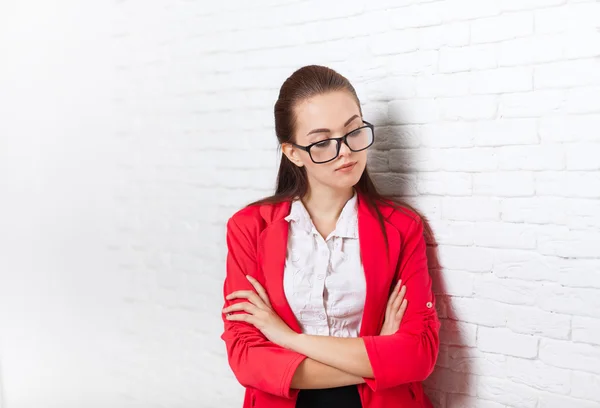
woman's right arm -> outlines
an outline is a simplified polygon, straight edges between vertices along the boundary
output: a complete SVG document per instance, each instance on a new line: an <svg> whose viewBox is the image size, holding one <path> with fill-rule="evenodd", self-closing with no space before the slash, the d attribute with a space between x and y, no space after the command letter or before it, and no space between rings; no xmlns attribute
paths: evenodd
<svg viewBox="0 0 600 408"><path fill-rule="evenodd" d="M300 363L293 376L291 383L291 388L302 389L318 389L338 387L363 383L366 381L361 377L353 375L338 369L321 363L308 358Z"/></svg>
<svg viewBox="0 0 600 408"><path fill-rule="evenodd" d="M237 380L245 387L250 387L285 398L294 398L298 391L290 386L294 373L306 356L283 348L271 342L256 327L244 322L228 321L223 314L224 331L221 337L226 345L227 356L229 364ZM257 276L256 241L259 231L258 223L250 213L232 216L227 223L227 252L226 266L227 272L223 288L225 296L235 291L254 289L245 275ZM226 300L225 307L239 302L244 299Z"/></svg>

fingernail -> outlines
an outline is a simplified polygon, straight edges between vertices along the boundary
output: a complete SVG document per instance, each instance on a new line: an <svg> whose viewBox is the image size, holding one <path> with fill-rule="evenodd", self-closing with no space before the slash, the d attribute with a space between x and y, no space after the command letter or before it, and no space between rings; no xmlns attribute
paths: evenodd
<svg viewBox="0 0 600 408"><path fill-rule="evenodd" d="M249 280L253 279L250 275L246 275L246 278Z"/></svg>

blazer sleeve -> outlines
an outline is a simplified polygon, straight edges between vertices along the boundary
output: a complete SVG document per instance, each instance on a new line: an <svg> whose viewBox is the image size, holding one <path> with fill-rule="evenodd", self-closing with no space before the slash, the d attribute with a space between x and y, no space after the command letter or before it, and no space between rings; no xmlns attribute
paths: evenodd
<svg viewBox="0 0 600 408"><path fill-rule="evenodd" d="M364 336L365 347L373 370L374 378L365 378L367 385L374 391L380 390L411 382L424 381L434 369L439 349L439 334L440 324L435 307L435 299L432 289L432 281L428 272L426 246L423 234L423 226L421 218L416 218L411 224L404 237L398 265L398 272L393 283L395 284L399 276L406 287L406 297L408 304L399 329L395 334L383 336Z"/></svg>
<svg viewBox="0 0 600 408"><path fill-rule="evenodd" d="M245 387L250 387L285 398L295 398L299 390L289 388L296 369L306 356L283 348L271 342L256 328L249 323L228 321L223 314L224 331L221 337L225 341L229 365L238 381ZM245 229L237 224L233 217L228 220L227 227L227 244L228 252L226 262L227 271L224 286L224 297L232 292L240 290L254 290L245 275L250 275L258 279L257 274L258 267L256 257L256 238L252 239L247 224ZM236 299L232 301L225 300L225 307L235 303L246 301L246 299Z"/></svg>

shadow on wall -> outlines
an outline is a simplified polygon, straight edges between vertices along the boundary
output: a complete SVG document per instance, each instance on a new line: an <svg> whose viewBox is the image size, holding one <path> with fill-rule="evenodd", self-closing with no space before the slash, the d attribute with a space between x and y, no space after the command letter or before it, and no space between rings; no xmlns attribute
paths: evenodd
<svg viewBox="0 0 600 408"><path fill-rule="evenodd" d="M407 163L413 163L417 158L411 156L414 149L414 135L409 135L396 124L401 122L389 119L381 122L376 128L376 138L374 146L374 160L369 159L370 166L369 171L378 188L384 194L403 199L420 211L424 217L425 235L427 246L428 269L433 282L433 289L436 296L436 308L441 322L440 337L440 348L435 370L424 383L425 391L436 408L452 406L447 394L460 394L452 398L452 402L459 402L461 394L469 394L472 387L469 380L473 371L471 353L474 340L474 333L466 332L452 313L452 299L447 292L442 265L439 258L437 242L426 211L421 210L418 199L417 182L417 175ZM393 148L395 154L389 154Z"/></svg>

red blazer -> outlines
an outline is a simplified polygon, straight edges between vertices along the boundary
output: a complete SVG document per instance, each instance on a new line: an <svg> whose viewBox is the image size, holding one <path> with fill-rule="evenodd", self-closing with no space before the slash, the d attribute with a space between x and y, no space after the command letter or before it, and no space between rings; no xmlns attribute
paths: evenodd
<svg viewBox="0 0 600 408"><path fill-rule="evenodd" d="M422 220L410 210L400 211L381 205L390 253L386 256L385 239L376 215L367 205L363 196L358 193L358 222L361 254L366 280L366 299L360 333L373 369L374 377L357 386L364 408L433 407L424 393L421 383L433 370L438 355L440 323L436 311L431 279L428 270ZM278 204L257 205L244 208L233 215L227 222L227 274L224 284L224 296L234 291L253 289L244 274L252 275L265 287L274 310L295 332L302 332L285 296L283 286L283 277L288 237L288 223L284 218L290 213L290 201ZM243 408L294 408L299 390L289 388L297 367L307 356L280 347L267 340L258 329L244 322L230 322L223 317L224 331L221 338L225 340L229 364L238 381L246 388ZM407 308L399 330L393 335L379 336L389 295L399 277L406 286ZM225 301L226 306L246 299Z"/></svg>

